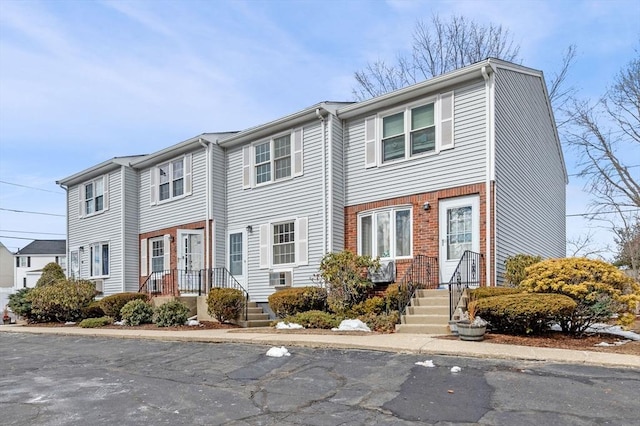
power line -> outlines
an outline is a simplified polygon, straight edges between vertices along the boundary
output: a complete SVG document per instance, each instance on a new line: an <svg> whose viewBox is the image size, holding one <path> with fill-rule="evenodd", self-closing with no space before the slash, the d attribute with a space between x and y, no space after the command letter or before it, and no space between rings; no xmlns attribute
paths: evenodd
<svg viewBox="0 0 640 426"><path fill-rule="evenodd" d="M63 195L66 193L59 191L54 191L35 187L19 184L0 180L0 183L4 184L9 185L26 188L40 191L53 193L61 195Z"/></svg>
<svg viewBox="0 0 640 426"><path fill-rule="evenodd" d="M18 233L27 234L49 235L65 235L67 234L58 233L42 232L24 231L8 230L0 229L0 232Z"/></svg>
<svg viewBox="0 0 640 426"><path fill-rule="evenodd" d="M67 215L49 213L41 212L28 211L18 210L12 209L0 208L0 210L5 211L7 211L19 213L23 213L34 214L51 216L64 217Z"/></svg>
<svg viewBox="0 0 640 426"><path fill-rule="evenodd" d="M33 238L19 237L15 237L0 235L0 238L12 239L27 240L36 240Z"/></svg>
<svg viewBox="0 0 640 426"><path fill-rule="evenodd" d="M591 216L607 214L622 213L632 212L640 210L640 209L637 208L635 209L624 210L614 211L597 212L587 213L569 214L565 216L567 217L586 216Z"/></svg>

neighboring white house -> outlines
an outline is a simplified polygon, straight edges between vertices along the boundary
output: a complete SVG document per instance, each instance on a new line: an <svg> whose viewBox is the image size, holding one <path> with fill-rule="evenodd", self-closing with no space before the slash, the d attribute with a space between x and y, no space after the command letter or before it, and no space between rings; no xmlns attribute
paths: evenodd
<svg viewBox="0 0 640 426"><path fill-rule="evenodd" d="M13 255L0 241L0 315L8 302L8 296L14 292L14 260Z"/></svg>
<svg viewBox="0 0 640 426"><path fill-rule="evenodd" d="M49 263L54 262L60 265L65 272L66 270L66 260L67 252L65 240L35 240L14 254L15 261L14 266L15 270L14 277L14 289L17 290L23 288L34 288L42 273L42 268Z"/></svg>
<svg viewBox="0 0 640 426"><path fill-rule="evenodd" d="M265 304L269 295L283 286L308 286L325 253L346 249L395 263L388 281L400 280L405 271L426 255L438 265L438 282L450 282L466 250L478 254L470 270L483 285L501 284L506 256L521 252L559 258L565 253L565 190L567 174L543 75L540 71L499 60L489 59L373 99L355 103L324 102L270 122L235 133L206 133L149 155L110 160L59 181L67 187L69 258L70 274L104 283L104 294L139 290L168 294L199 293L230 279L246 289L251 300ZM219 280L218 269L225 269L225 279Z"/></svg>

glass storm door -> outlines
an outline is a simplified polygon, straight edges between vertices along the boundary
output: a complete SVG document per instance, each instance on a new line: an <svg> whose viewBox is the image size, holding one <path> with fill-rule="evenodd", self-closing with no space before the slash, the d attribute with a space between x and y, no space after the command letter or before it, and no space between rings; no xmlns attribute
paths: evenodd
<svg viewBox="0 0 640 426"><path fill-rule="evenodd" d="M178 276L179 288L181 292L198 292L200 286L204 281L204 262L203 230L178 230Z"/></svg>
<svg viewBox="0 0 640 426"><path fill-rule="evenodd" d="M240 284L246 287L245 285L246 277L246 252L247 248L246 235L246 231L242 230L243 231L231 232L228 236L228 248L227 267L229 271Z"/></svg>
<svg viewBox="0 0 640 426"><path fill-rule="evenodd" d="M454 273L462 255L467 250L478 252L480 248L479 237L479 196L472 196L443 200L439 200L439 233L440 245L439 256L440 260L441 282L448 283Z"/></svg>

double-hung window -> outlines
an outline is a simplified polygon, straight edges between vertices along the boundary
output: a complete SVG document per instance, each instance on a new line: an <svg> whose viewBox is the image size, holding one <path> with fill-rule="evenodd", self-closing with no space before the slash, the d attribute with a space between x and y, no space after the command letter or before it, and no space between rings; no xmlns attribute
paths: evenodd
<svg viewBox="0 0 640 426"><path fill-rule="evenodd" d="M301 217L288 219L276 220L260 225L260 269L280 270L308 264L308 217Z"/></svg>
<svg viewBox="0 0 640 426"><path fill-rule="evenodd" d="M109 275L109 244L105 242L101 242L99 243L95 243L90 245L90 277L103 277Z"/></svg>
<svg viewBox="0 0 640 426"><path fill-rule="evenodd" d="M106 179L104 176L86 183L80 187L81 194L80 195L81 203L80 207L82 216L95 214L103 211L107 209L106 196Z"/></svg>
<svg viewBox="0 0 640 426"><path fill-rule="evenodd" d="M289 222L273 224L273 243L272 248L273 258L272 265L291 264L296 262L295 253L295 221L291 221Z"/></svg>
<svg viewBox="0 0 640 426"><path fill-rule="evenodd" d="M404 159L436 150L436 129L434 117L434 103L430 103L412 108L407 108L406 110L382 117L382 137L381 141L382 157L383 163L399 159Z"/></svg>
<svg viewBox="0 0 640 426"><path fill-rule="evenodd" d="M182 196L184 193L184 157L159 166L158 168L159 172L159 200L161 201L176 197Z"/></svg>
<svg viewBox="0 0 640 426"><path fill-rule="evenodd" d="M287 134L259 144L254 146L255 170L256 184L262 184L267 182L276 181L288 178L292 176L291 161L291 135Z"/></svg>
<svg viewBox="0 0 640 426"><path fill-rule="evenodd" d="M387 209L367 212L359 215L358 220L358 254L385 259L407 258L412 256L412 211L410 207L398 207Z"/></svg>
<svg viewBox="0 0 640 426"><path fill-rule="evenodd" d="M152 273L157 272L162 272L164 269L164 238L157 238L149 241L152 243L150 248L151 254L151 260L150 264Z"/></svg>

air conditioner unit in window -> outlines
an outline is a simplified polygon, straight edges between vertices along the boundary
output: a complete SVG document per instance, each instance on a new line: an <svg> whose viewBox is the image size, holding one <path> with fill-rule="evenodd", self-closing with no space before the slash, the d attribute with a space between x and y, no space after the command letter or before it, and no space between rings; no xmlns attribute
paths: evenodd
<svg viewBox="0 0 640 426"><path fill-rule="evenodd" d="M273 287L290 287L292 284L292 271L271 271L269 274L269 285Z"/></svg>
<svg viewBox="0 0 640 426"><path fill-rule="evenodd" d="M95 285L96 292L101 293L103 293L103 279L97 279L93 280L93 282Z"/></svg>
<svg viewBox="0 0 640 426"><path fill-rule="evenodd" d="M396 278L396 270L394 261L388 261L386 262L381 262L380 268L377 271L372 268L369 269L368 274L369 279L375 284L382 284L391 283L395 282Z"/></svg>

